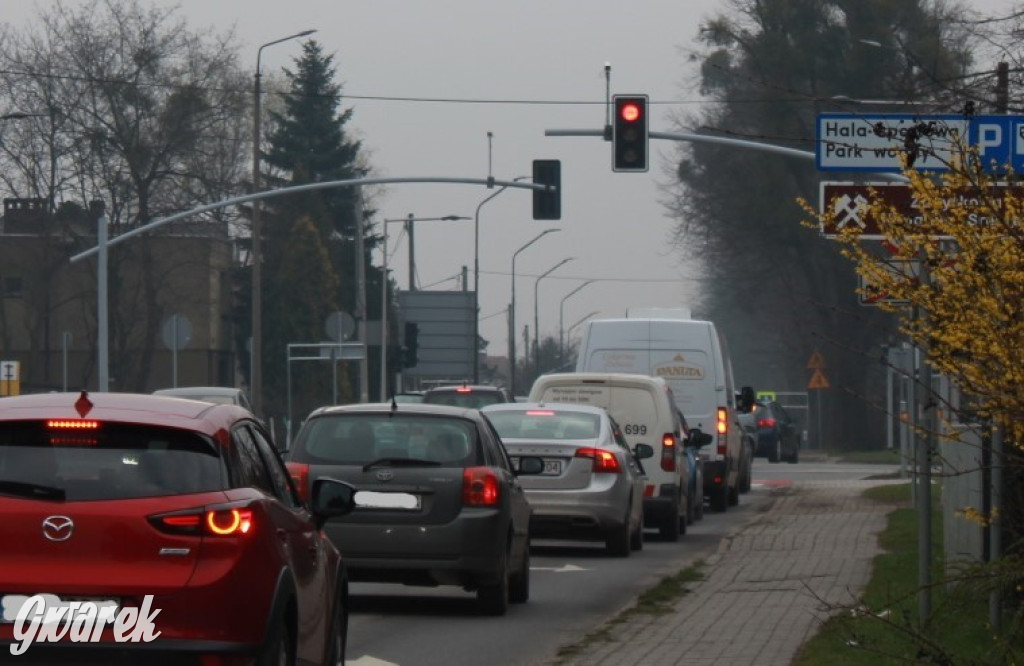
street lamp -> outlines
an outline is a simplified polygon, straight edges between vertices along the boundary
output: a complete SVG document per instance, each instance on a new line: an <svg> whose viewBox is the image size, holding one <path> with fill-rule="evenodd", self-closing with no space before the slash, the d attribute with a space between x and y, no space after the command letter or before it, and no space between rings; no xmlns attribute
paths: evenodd
<svg viewBox="0 0 1024 666"><path fill-rule="evenodd" d="M381 329L380 376L380 393L382 402L387 401L387 378L388 374L387 361L388 302L388 267L389 263L387 237L387 224L392 223L405 223L411 226L411 222L424 221L446 221L469 220L469 217L450 215L439 217L416 218L410 213L406 218L386 219L382 221L383 240L382 245L383 254L382 265Z"/></svg>
<svg viewBox="0 0 1024 666"><path fill-rule="evenodd" d="M515 283L516 275L515 263L519 254L548 233L560 231L558 228L550 228L543 231L521 247L513 254L511 266L511 288L509 334L509 357L511 362L510 373L510 390L514 396L516 392L516 345L515 341L516 335L515 317L516 299L516 287ZM529 350L527 350L527 359L528 355Z"/></svg>
<svg viewBox="0 0 1024 666"><path fill-rule="evenodd" d="M480 202L476 209L474 217L474 304L475 308L474 317L473 348L473 367L474 385L479 383L479 281L479 214L483 205L492 200L506 190L509 186L505 185L495 192ZM531 178L531 176L520 176L513 178L514 182Z"/></svg>
<svg viewBox="0 0 1024 666"><path fill-rule="evenodd" d="M601 313L598 311L593 311L580 319L568 328L566 334L567 338L571 338L573 330L593 317Z"/></svg>
<svg viewBox="0 0 1024 666"><path fill-rule="evenodd" d="M539 284L542 279L553 272L558 268L567 263L575 259L574 257L569 257L564 259L557 264L553 266L538 277L535 282L535 293L534 302L535 306L534 353L535 373L539 368L539 311L538 300Z"/></svg>
<svg viewBox="0 0 1024 666"><path fill-rule="evenodd" d="M580 285L561 299L560 307L559 328L559 352L560 362L564 364L565 352L563 331L564 321L564 305L566 300L590 284L591 284L597 281L592 279L586 281Z"/></svg>
<svg viewBox="0 0 1024 666"><path fill-rule="evenodd" d="M251 292L252 308L252 328L250 354L250 392L254 413L262 414L262 377L261 364L262 346L261 305L261 260L260 199L255 199L252 203L252 279ZM254 117L252 189L254 193L259 191L260 185L261 93L261 75L260 62L263 49L270 46L315 33L316 29L310 29L262 44L258 49L254 82Z"/></svg>

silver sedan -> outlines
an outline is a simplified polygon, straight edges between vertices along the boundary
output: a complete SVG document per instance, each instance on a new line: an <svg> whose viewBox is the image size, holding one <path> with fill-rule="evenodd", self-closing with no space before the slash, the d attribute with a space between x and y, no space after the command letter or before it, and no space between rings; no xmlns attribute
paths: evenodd
<svg viewBox="0 0 1024 666"><path fill-rule="evenodd" d="M635 450L630 450L617 425L604 409L587 405L527 403L508 403L487 406L480 411L494 426L515 466L517 459L528 456L541 458L545 464L542 474L519 478L532 508L531 533L532 537L588 540L603 539L610 555L623 557L643 547L643 496L646 479L640 460L653 456L653 448L639 443Z"/></svg>

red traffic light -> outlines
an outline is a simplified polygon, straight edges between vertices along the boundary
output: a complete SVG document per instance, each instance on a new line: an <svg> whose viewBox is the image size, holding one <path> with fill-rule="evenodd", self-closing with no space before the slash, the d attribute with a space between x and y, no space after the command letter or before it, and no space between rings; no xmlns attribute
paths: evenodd
<svg viewBox="0 0 1024 666"><path fill-rule="evenodd" d="M631 123L638 121L641 116L641 109L639 105L634 103L625 103L620 108L620 117L625 121Z"/></svg>

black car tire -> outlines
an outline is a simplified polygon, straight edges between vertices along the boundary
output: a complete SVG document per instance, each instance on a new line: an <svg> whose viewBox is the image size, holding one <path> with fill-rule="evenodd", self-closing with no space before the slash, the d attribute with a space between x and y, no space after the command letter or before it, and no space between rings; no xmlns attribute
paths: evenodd
<svg viewBox="0 0 1024 666"><path fill-rule="evenodd" d="M781 442L778 438L770 448L768 452L768 461L771 463L778 463L780 460L780 456Z"/></svg>
<svg viewBox="0 0 1024 666"><path fill-rule="evenodd" d="M794 464L798 463L799 457L799 450L795 448L792 454L788 459L789 464Z"/></svg>
<svg viewBox="0 0 1024 666"><path fill-rule="evenodd" d="M739 502L739 498L740 492L738 485L737 487L729 488L727 492L728 498L728 502L729 506L738 506Z"/></svg>
<svg viewBox="0 0 1024 666"><path fill-rule="evenodd" d="M632 532L631 534L630 519L631 509L628 507L621 525L611 530L606 536L606 549L609 555L615 557L628 557L631 552Z"/></svg>
<svg viewBox="0 0 1024 666"><path fill-rule="evenodd" d="M345 655L347 640L347 629L348 619L347 608L341 590L337 590L331 622L330 634L324 666L336 666L345 662Z"/></svg>
<svg viewBox="0 0 1024 666"><path fill-rule="evenodd" d="M687 525L691 525L695 522L696 518L696 510L695 503L693 499L692 495L688 495L687 500L687 505L686 512L685 521Z"/></svg>
<svg viewBox="0 0 1024 666"><path fill-rule="evenodd" d="M286 618L282 614L274 623L271 635L266 642L262 651L257 660L257 666L295 666L295 655L294 642L292 638L292 631Z"/></svg>
<svg viewBox="0 0 1024 666"><path fill-rule="evenodd" d="M729 488L723 480L722 485L713 487L710 494L710 505L713 510L719 512L726 512L729 505Z"/></svg>
<svg viewBox="0 0 1024 666"><path fill-rule="evenodd" d="M659 528L659 534L663 541L674 542L678 540L681 534L680 525L680 518L678 506L675 506L671 512L666 516L664 521Z"/></svg>
<svg viewBox="0 0 1024 666"><path fill-rule="evenodd" d="M694 506L694 515L696 521L702 520L704 516L704 502L703 493L701 490L700 494L695 493L693 498Z"/></svg>
<svg viewBox="0 0 1024 666"><path fill-rule="evenodd" d="M530 592L530 552L527 540L522 559L522 563L518 572L512 576L509 592L509 602L513 604L521 604L528 601Z"/></svg>
<svg viewBox="0 0 1024 666"><path fill-rule="evenodd" d="M496 616L504 615L507 611L510 599L509 570L509 558L506 546L500 562L497 582L479 586L477 592L477 601L484 614Z"/></svg>
<svg viewBox="0 0 1024 666"><path fill-rule="evenodd" d="M631 535L631 542L630 546L633 551L639 551L643 549L643 540L644 524L643 515L641 512L641 517L638 525Z"/></svg>

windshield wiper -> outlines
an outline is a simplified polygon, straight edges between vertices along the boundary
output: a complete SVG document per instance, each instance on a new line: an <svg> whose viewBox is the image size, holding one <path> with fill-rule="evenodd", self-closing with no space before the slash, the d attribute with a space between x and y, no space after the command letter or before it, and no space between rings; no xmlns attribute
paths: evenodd
<svg viewBox="0 0 1024 666"><path fill-rule="evenodd" d="M0 493L10 495L50 501L64 501L66 496L65 490L63 488L13 481L0 481Z"/></svg>
<svg viewBox="0 0 1024 666"><path fill-rule="evenodd" d="M414 458L403 458L387 457L374 460L364 465L362 469L364 472L378 466L405 467L440 466L440 462L433 460Z"/></svg>

